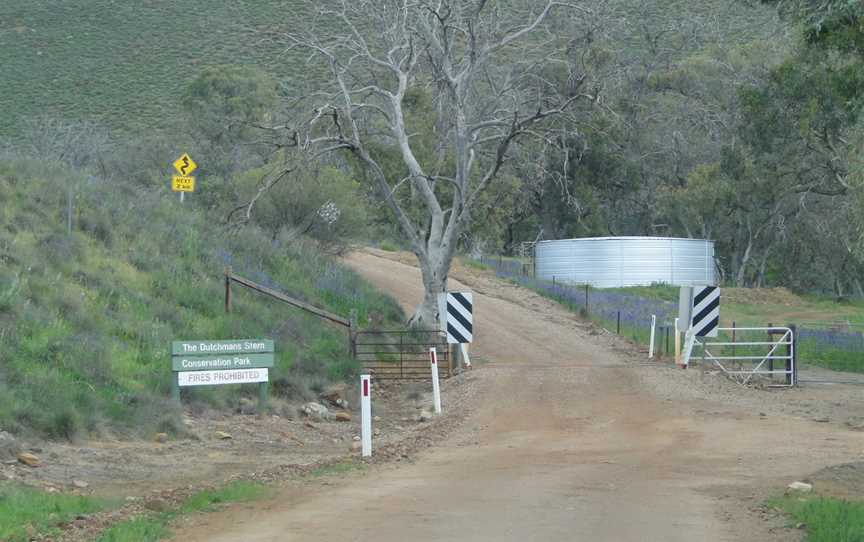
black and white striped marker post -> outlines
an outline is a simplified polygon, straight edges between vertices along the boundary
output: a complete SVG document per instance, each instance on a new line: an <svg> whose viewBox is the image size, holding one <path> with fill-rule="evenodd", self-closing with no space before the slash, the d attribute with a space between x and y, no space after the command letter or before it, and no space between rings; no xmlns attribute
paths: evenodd
<svg viewBox="0 0 864 542"><path fill-rule="evenodd" d="M446 332L448 344L462 344L471 343L473 339L473 297L472 293L454 292L449 292L440 296L444 303L438 302L442 306L441 315L442 324Z"/></svg>
<svg viewBox="0 0 864 542"><path fill-rule="evenodd" d="M720 306L720 288L715 286L692 287L692 303L688 306L690 316L685 320L690 322L685 334L685 347L682 359L683 367L688 367L694 344L697 337L718 337Z"/></svg>
<svg viewBox="0 0 864 542"><path fill-rule="evenodd" d="M720 308L720 288L713 286L695 287L693 294L691 329L693 335L697 337L717 337L718 333Z"/></svg>

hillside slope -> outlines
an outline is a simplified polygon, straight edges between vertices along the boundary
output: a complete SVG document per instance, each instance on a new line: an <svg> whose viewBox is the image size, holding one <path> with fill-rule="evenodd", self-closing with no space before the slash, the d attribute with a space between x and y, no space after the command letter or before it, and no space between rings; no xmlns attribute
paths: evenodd
<svg viewBox="0 0 864 542"><path fill-rule="evenodd" d="M290 94L298 93L298 86L315 84L316 76L324 73L320 62L307 62L308 53L265 40L260 32L287 28L304 29L320 3L303 0L267 0L219 2L200 0L147 0L128 2L113 0L90 0L75 2L50 2L43 0L4 0L0 5L0 138L20 135L26 118L45 116L69 120L89 120L102 126L132 133L141 128L171 133L175 139L183 133L182 91L204 67L227 63L257 66L288 85ZM767 31L768 11L745 9L721 0L697 2L657 0L648 2L616 0L607 4L611 36L620 41L622 62L640 64L645 51L641 39L648 30L632 23L649 19L661 35L676 27L699 29L701 47L709 47L718 42L748 40ZM699 53L686 46L679 53L665 52L675 61ZM494 3L506 13L507 0Z"/></svg>
<svg viewBox="0 0 864 542"><path fill-rule="evenodd" d="M201 0L119 2L115 0L88 0L84 2L50 2L26 0L5 0L0 7L0 135L13 135L20 128L22 117L47 115L57 118L88 120L110 127L131 130L140 127L162 130L180 127L179 96L201 67L223 63L256 64L281 77L291 78L292 70L302 70L306 78L310 71L300 65L300 55L284 57L282 47L264 45L246 30L281 20L296 20L306 16L303 0L257 0L253 3L227 2L209 2Z"/></svg>
<svg viewBox="0 0 864 542"><path fill-rule="evenodd" d="M404 318L397 304L304 242L281 243L251 228L232 233L224 231L220 219L164 193L147 193L92 177L80 177L64 169L22 160L0 160L0 425L1 429L65 439L100 430L129 434L158 427L171 431L174 417L167 399L170 385L170 341L179 339L274 338L278 360L271 377L275 394L298 399L329 380L347 377L356 369L348 358L345 331L245 291L237 291L232 315L223 311L222 272L227 264L245 276L345 316L355 308L362 323L369 317L391 324ZM216 390L195 390L192 399L220 404L241 393L240 387L231 386ZM70 182L77 186L73 234L68 236L65 223L66 187Z"/></svg>

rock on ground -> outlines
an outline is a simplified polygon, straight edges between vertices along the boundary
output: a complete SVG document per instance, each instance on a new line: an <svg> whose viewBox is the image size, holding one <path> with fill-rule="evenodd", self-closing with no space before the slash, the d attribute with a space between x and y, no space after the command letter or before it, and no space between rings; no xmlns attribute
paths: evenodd
<svg viewBox="0 0 864 542"><path fill-rule="evenodd" d="M305 415L313 419L321 421L322 420L328 420L333 418L333 414L324 406L315 402L309 402L304 405L302 409Z"/></svg>
<svg viewBox="0 0 864 542"><path fill-rule="evenodd" d="M20 452L22 453L17 454L17 460L21 463L30 467L39 467L41 464L40 458L33 454L25 452Z"/></svg>
<svg viewBox="0 0 864 542"><path fill-rule="evenodd" d="M812 485L804 482L797 481L788 485L787 487L789 491L796 492L807 493L812 491L813 487Z"/></svg>
<svg viewBox="0 0 864 542"><path fill-rule="evenodd" d="M248 398L243 397L238 402L238 406L237 410L239 414L246 415L254 415L257 411L257 407L254 401Z"/></svg>

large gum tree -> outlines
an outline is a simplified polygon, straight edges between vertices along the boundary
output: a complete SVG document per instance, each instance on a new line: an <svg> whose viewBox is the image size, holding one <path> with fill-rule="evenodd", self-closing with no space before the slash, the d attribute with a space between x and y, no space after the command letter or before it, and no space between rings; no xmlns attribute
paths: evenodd
<svg viewBox="0 0 864 542"><path fill-rule="evenodd" d="M316 158L346 152L363 170L361 177L388 206L421 268L425 297L410 320L415 327L436 327L438 294L445 291L459 236L476 210L484 192L502 176L517 146L524 145L518 155L524 160L528 148L554 144L570 105L578 100L597 101L596 94L585 89L585 77L574 60L580 55L566 35L566 17L587 17L599 2L516 0L332 0L310 4L315 15L299 29L273 28L258 32L264 39L284 44L287 53L306 52L310 73L323 74L322 83L292 101L289 143ZM412 127L411 97L428 96L429 112L424 122ZM285 171L266 182L260 193L286 176Z"/></svg>

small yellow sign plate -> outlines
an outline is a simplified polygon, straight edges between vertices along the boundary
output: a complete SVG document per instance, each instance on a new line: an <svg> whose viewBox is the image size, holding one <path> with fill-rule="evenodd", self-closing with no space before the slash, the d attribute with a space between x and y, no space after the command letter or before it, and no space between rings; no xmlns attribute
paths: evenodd
<svg viewBox="0 0 864 542"><path fill-rule="evenodd" d="M176 192L195 192L195 178L187 176L172 176L172 190Z"/></svg>
<svg viewBox="0 0 864 542"><path fill-rule="evenodd" d="M176 170L180 175L184 177L188 176L197 169L197 165L188 154L184 153L181 157L176 160L173 164Z"/></svg>

